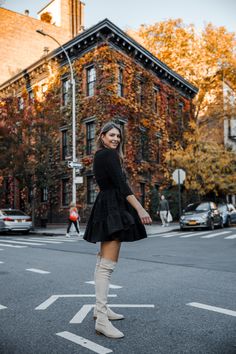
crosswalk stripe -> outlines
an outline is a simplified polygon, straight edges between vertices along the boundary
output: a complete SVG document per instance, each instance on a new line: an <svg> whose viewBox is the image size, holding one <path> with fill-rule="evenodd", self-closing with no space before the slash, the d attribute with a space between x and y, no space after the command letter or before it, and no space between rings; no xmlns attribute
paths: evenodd
<svg viewBox="0 0 236 354"><path fill-rule="evenodd" d="M41 274L50 274L50 272L38 269L32 268L30 268L25 270L29 271Z"/></svg>
<svg viewBox="0 0 236 354"><path fill-rule="evenodd" d="M236 235L232 235L230 236L224 237L224 239L236 239Z"/></svg>
<svg viewBox="0 0 236 354"><path fill-rule="evenodd" d="M230 233L230 231L226 231L222 232L219 232L204 236L201 236L201 238L211 238L216 237L221 235Z"/></svg>
<svg viewBox="0 0 236 354"><path fill-rule="evenodd" d="M10 243L16 244L29 245L45 245L41 243L36 243L24 242L20 241L8 240L1 240L1 242Z"/></svg>
<svg viewBox="0 0 236 354"><path fill-rule="evenodd" d="M180 236L181 238L185 238L199 236L206 234L207 234L210 232L208 231L204 232L200 232L202 233L197 232L193 233Z"/></svg>
<svg viewBox="0 0 236 354"><path fill-rule="evenodd" d="M37 242L40 241L44 243L55 244L60 244L63 242L61 241L50 241L42 239L34 239L30 238L29 241L33 242ZM22 238L23 239L18 239L24 241L28 241L28 239Z"/></svg>
<svg viewBox="0 0 236 354"><path fill-rule="evenodd" d="M27 246L14 245L8 244L1 244L0 242L0 246L2 247L6 247L19 248L27 248Z"/></svg>

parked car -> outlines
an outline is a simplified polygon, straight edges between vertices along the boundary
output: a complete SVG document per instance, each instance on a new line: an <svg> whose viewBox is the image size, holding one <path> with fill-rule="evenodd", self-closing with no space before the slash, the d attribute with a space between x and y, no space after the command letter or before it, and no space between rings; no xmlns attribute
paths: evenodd
<svg viewBox="0 0 236 354"><path fill-rule="evenodd" d="M215 203L210 201L211 202L201 202L189 204L183 212L183 214L180 219L180 228L181 230L193 228L207 228L213 230L215 226L223 227L223 218L220 212Z"/></svg>
<svg viewBox="0 0 236 354"><path fill-rule="evenodd" d="M21 210L13 209L0 209L0 231L20 231L25 233L29 233L29 232L32 228L32 222L31 217L27 215L23 212Z"/></svg>
<svg viewBox="0 0 236 354"><path fill-rule="evenodd" d="M217 205L221 213L223 218L223 222L224 226L225 226L229 227L231 224L236 223L236 210L233 204L227 203L221 203Z"/></svg>

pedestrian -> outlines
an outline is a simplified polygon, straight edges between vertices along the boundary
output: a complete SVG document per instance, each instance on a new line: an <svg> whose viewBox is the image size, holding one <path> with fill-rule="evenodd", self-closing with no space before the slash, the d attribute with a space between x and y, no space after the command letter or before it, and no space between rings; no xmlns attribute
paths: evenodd
<svg viewBox="0 0 236 354"><path fill-rule="evenodd" d="M125 317L114 312L107 306L107 300L111 275L118 261L121 242L130 242L146 238L147 236L144 224L150 224L152 221L149 215L136 198L127 183L125 173L123 167L123 156L122 152L123 138L121 130L119 126L113 122L108 122L102 128L97 143L97 150L94 157L93 167L95 178L100 190L97 196L88 221L84 236L85 240L93 243L100 242L100 252L98 253L94 276L95 280L96 304L94 309L95 327L97 334L102 334L111 338L120 338L125 335L111 324L110 320L119 320Z"/></svg>
<svg viewBox="0 0 236 354"><path fill-rule="evenodd" d="M160 200L158 209L157 214L160 214L161 221L162 223L162 227L169 226L168 222L167 221L167 217L169 210L169 204L167 200L166 200L164 195L161 195L161 200Z"/></svg>
<svg viewBox="0 0 236 354"><path fill-rule="evenodd" d="M70 237L70 234L69 234L72 223L74 225L76 230L78 234L80 233L79 228L79 217L78 210L75 203L71 202L70 205L68 221L68 225L66 235L66 237Z"/></svg>

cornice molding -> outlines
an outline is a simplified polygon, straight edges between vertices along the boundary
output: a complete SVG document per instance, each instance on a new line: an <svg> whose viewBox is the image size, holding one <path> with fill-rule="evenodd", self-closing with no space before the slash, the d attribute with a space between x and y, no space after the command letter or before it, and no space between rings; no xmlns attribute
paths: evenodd
<svg viewBox="0 0 236 354"><path fill-rule="evenodd" d="M86 52L90 50L99 43L105 42L131 56L137 62L138 62L149 71L153 72L156 76L169 85L173 87L184 96L191 99L198 93L198 88L191 84L180 75L172 70L168 66L153 55L146 49L110 21L105 19L92 27L86 30L68 42L63 45L71 59L74 60L82 56ZM56 59L63 65L67 65L67 62L64 54L60 47L59 47L24 70L1 85L0 90L3 90L18 80L25 76L26 72L29 75L34 70L45 64L46 61Z"/></svg>

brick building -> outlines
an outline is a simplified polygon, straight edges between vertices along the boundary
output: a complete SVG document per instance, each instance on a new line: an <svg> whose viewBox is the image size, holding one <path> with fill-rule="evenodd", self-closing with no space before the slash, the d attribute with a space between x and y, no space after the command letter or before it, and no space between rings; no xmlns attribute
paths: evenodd
<svg viewBox="0 0 236 354"><path fill-rule="evenodd" d="M93 204L97 192L92 170L92 160L95 149L96 136L102 124L109 120L116 120L120 125L124 133L125 139L124 151L126 168L131 186L143 205L150 209L153 191L166 184L165 176L164 153L170 145L181 138L193 111L192 100L197 92L196 88L155 57L107 19L96 25L80 34L64 45L72 61L76 79L77 157L84 167L78 172L83 178L83 183L77 185L77 202L81 205L81 216L85 219ZM32 90L36 96L38 90L48 85L54 88L53 94L44 103L44 111L53 99L57 98L53 104L57 112L55 116L58 122L57 134L52 146L51 159L53 183L48 186L49 174L43 187L37 183L37 176L34 176L36 190L34 198L34 208L39 219L42 206L50 222L65 221L68 210L68 206L71 200L71 171L68 167L68 158L71 154L71 102L70 98L68 62L60 47L52 52L6 82L0 86L0 93L2 97L18 97L19 103L19 109L22 113L32 102ZM13 206L20 206L20 193L15 192L18 181L12 176L12 188L9 184L9 179L5 178L5 183L2 187L2 205L9 199ZM17 196L10 199L6 197L10 192ZM49 168L45 173L50 173ZM50 79L53 83L49 85Z"/></svg>
<svg viewBox="0 0 236 354"><path fill-rule="evenodd" d="M57 47L57 44L47 37L39 37L35 30L42 29L47 32L56 37L58 41L62 44L77 36L83 29L83 8L84 4L79 0L53 0L38 13L38 19L32 18L26 9L24 14L17 13L1 7L0 8L0 84L11 77L50 52ZM44 16L48 13L48 17Z"/></svg>

